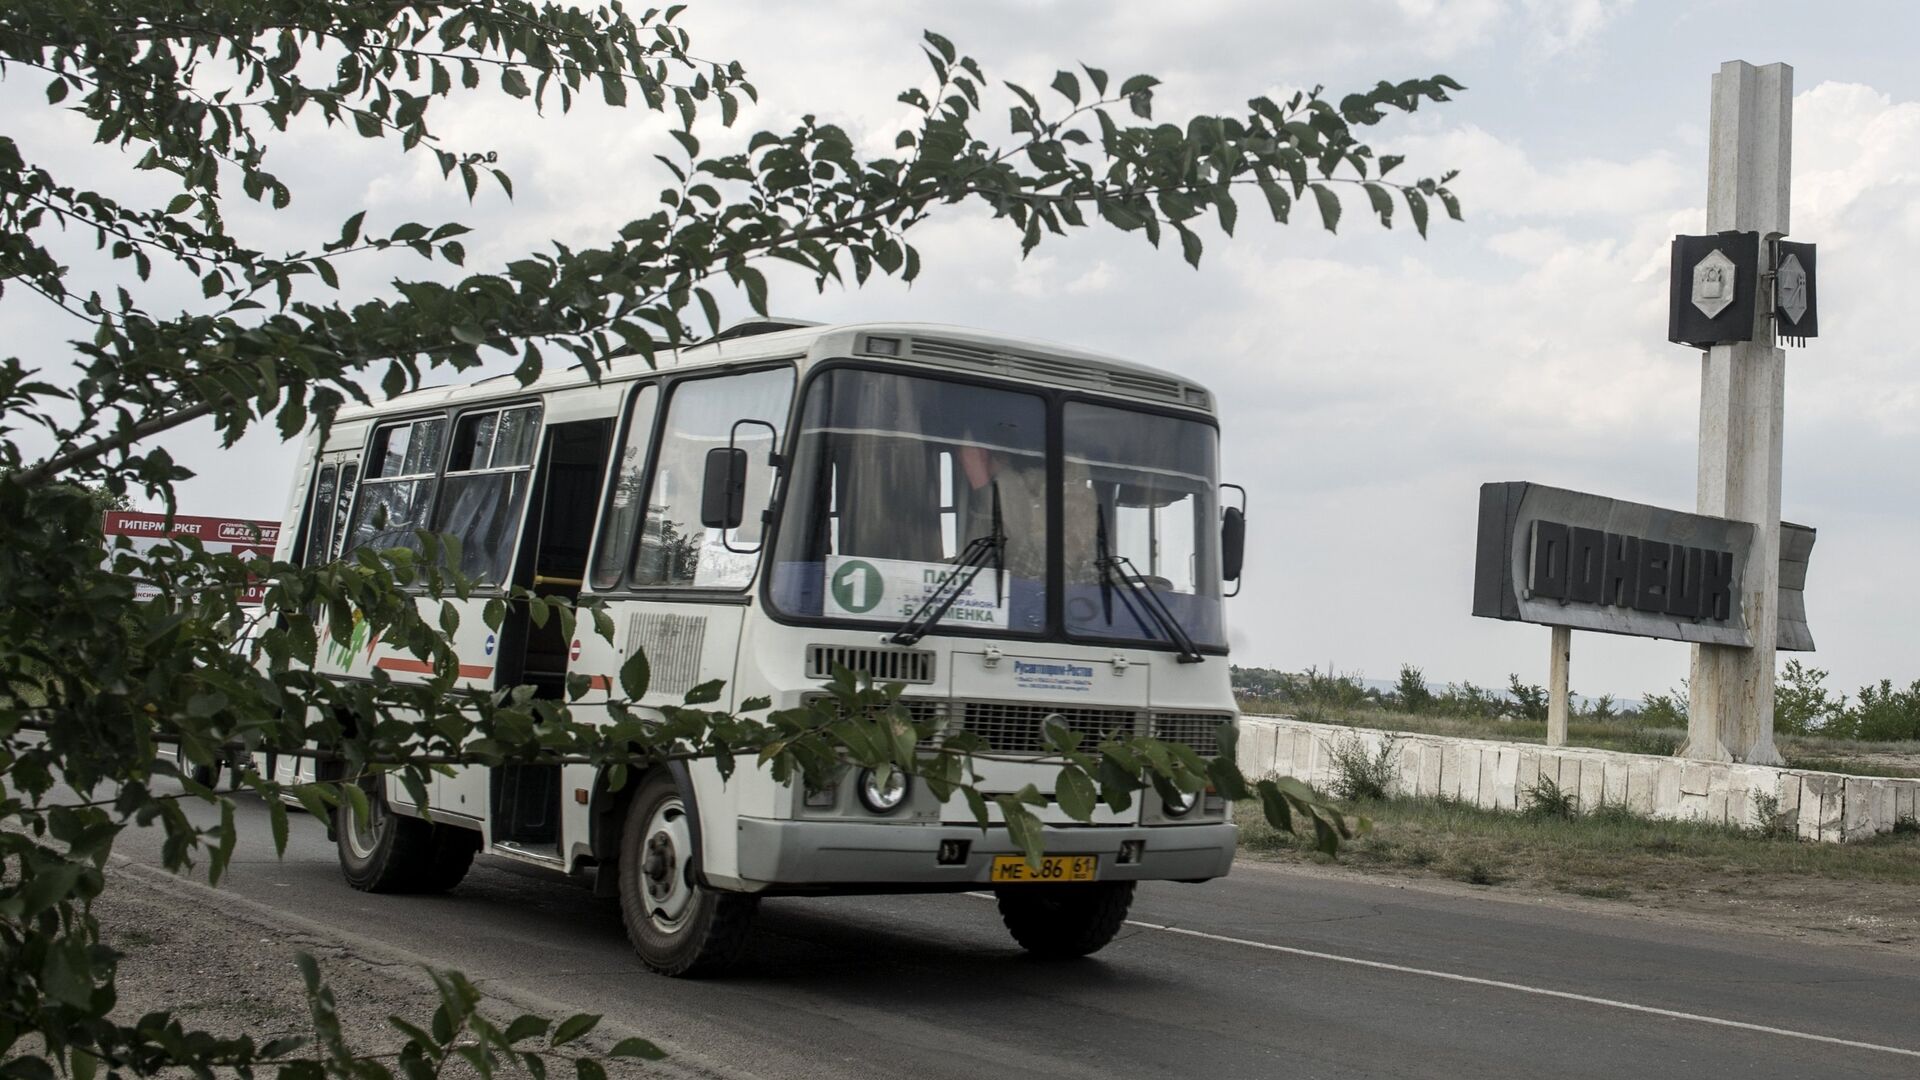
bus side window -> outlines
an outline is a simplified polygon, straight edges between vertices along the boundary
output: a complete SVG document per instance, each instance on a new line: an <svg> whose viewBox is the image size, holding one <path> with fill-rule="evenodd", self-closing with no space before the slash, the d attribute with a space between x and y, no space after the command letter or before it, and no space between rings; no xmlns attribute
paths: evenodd
<svg viewBox="0 0 1920 1080"><path fill-rule="evenodd" d="M609 488L608 502L596 544L591 576L593 588L602 591L616 588L632 548L634 535L645 509L644 489L648 456L653 437L659 393L657 386L649 384L637 388L629 415L627 431Z"/></svg>
<svg viewBox="0 0 1920 1080"><path fill-rule="evenodd" d="M458 422L436 509L434 530L458 539L461 548L459 571L480 585L497 585L504 582L528 493L541 412L536 404L462 415Z"/></svg>
<svg viewBox="0 0 1920 1080"><path fill-rule="evenodd" d="M793 383L791 367L685 381L672 388L646 505L647 519L633 565L633 585L743 588L751 579L759 554L729 551L724 530L705 528L700 517L707 451L732 443L749 454L743 525L730 534L735 546L758 545L763 527L762 514L772 496L773 470L767 462L778 430L788 415ZM775 432L758 425L733 427L743 418L775 424Z"/></svg>
<svg viewBox="0 0 1920 1080"><path fill-rule="evenodd" d="M363 547L422 549L416 530L427 528L446 427L446 417L436 416L384 426L376 431L343 553Z"/></svg>
<svg viewBox="0 0 1920 1080"><path fill-rule="evenodd" d="M303 545L303 563L310 566L323 564L331 560L330 543L336 506L336 467L330 464L321 467L316 478L307 519L307 530Z"/></svg>
<svg viewBox="0 0 1920 1080"><path fill-rule="evenodd" d="M340 468L337 500L335 506L327 556L328 560L336 559L343 553L359 468L358 464L350 462Z"/></svg>

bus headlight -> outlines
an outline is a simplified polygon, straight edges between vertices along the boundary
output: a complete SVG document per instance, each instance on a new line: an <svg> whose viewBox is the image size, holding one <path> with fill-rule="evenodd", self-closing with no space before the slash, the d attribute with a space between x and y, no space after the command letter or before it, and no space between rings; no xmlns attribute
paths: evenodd
<svg viewBox="0 0 1920 1080"><path fill-rule="evenodd" d="M1189 792L1178 792L1175 798L1163 799L1163 811L1169 817L1183 817L1194 809L1199 803L1201 797L1199 793Z"/></svg>
<svg viewBox="0 0 1920 1080"><path fill-rule="evenodd" d="M887 814L897 809L906 801L910 788L910 779L898 769L889 770L887 781L883 785L876 770L868 769L863 772L858 790L860 800L867 809L876 814Z"/></svg>

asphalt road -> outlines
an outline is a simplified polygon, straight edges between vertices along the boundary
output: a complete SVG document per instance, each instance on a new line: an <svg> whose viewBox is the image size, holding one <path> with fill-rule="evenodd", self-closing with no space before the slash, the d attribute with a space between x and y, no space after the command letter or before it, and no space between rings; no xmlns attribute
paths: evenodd
<svg viewBox="0 0 1920 1080"><path fill-rule="evenodd" d="M494 990L541 996L646 1033L702 1073L765 1077L1313 1077L1920 1077L1920 964L1890 953L1707 930L1691 925L1312 876L1246 863L1216 883L1143 886L1124 936L1092 959L1059 965L1031 962L1006 937L992 903L975 895L767 900L746 962L722 980L677 982L646 973L628 949L615 906L560 878L500 860L482 859L462 887L444 897L372 897L345 886L320 823L296 813L287 857L273 857L263 806L240 798L241 845L223 892L462 971ZM158 836L144 829L122 837L118 853L158 865Z"/></svg>

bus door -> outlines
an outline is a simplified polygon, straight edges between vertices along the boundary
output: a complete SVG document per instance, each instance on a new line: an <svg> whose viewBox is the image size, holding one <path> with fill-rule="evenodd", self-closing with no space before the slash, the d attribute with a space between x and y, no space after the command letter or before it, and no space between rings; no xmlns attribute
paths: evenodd
<svg viewBox="0 0 1920 1080"><path fill-rule="evenodd" d="M597 419L549 425L542 448L512 581L541 597L571 602L578 598L586 576L588 552L613 429L612 419ZM489 773L487 797L491 811L491 840L531 855L559 858L560 765L512 765L492 770L468 770L472 773ZM578 658L577 638L592 632L586 625L567 635L556 617L536 624L525 603L510 604L499 632L495 686L501 690L529 684L539 699L566 700L566 677ZM471 775L458 781L473 785L480 777Z"/></svg>

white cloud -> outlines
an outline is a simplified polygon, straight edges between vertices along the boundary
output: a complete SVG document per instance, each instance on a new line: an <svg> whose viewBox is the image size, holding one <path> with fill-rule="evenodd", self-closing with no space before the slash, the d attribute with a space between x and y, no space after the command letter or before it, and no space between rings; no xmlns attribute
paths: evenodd
<svg viewBox="0 0 1920 1080"><path fill-rule="evenodd" d="M1632 7L1634 0L1521 0L1521 7L1525 13L1535 60L1546 60L1586 46L1610 24Z"/></svg>

